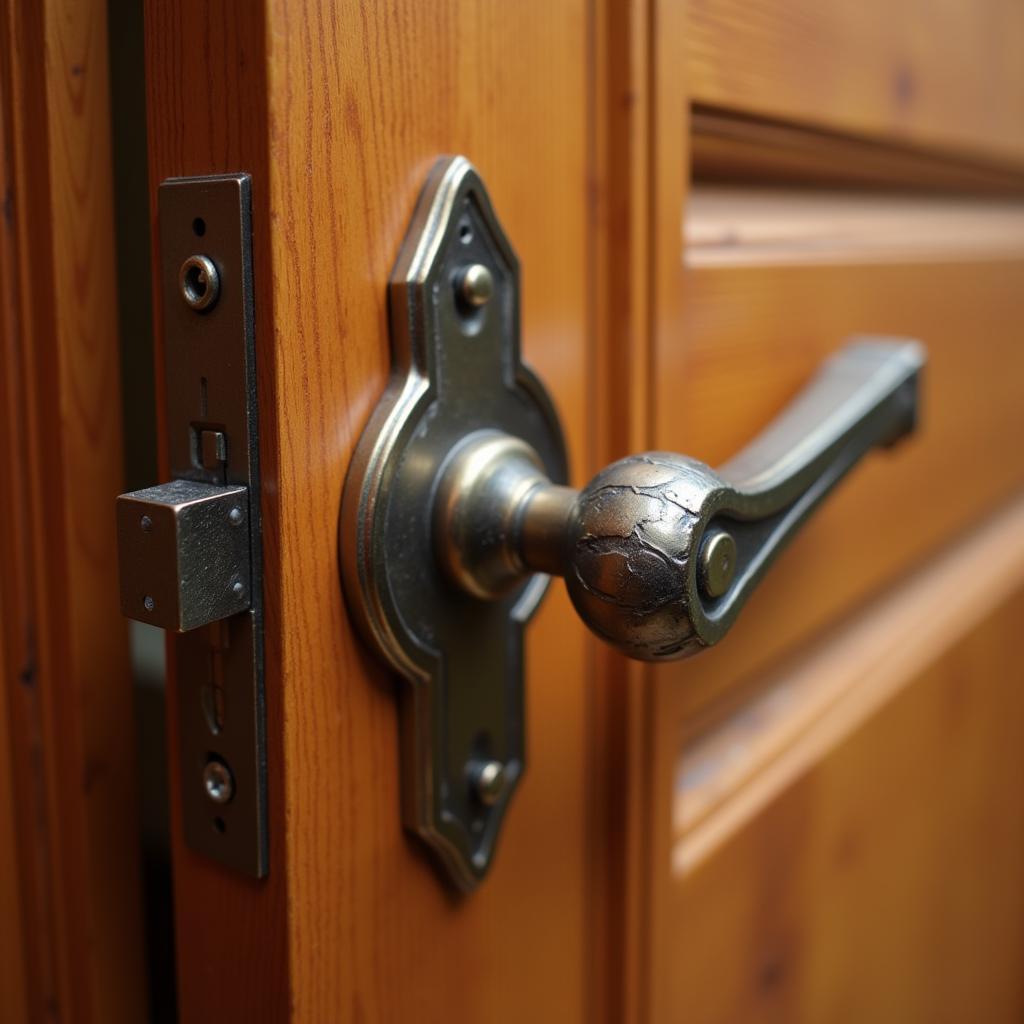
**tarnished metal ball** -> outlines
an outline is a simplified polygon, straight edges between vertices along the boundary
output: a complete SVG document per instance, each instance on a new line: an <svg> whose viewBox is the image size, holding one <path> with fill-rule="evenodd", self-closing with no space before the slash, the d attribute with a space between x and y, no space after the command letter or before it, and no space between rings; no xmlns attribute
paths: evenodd
<svg viewBox="0 0 1024 1024"><path fill-rule="evenodd" d="M650 453L618 461L601 472L579 495L569 533L569 570L566 574L567 587L577 611L593 631L631 657L646 660L669 660L697 652L703 645L694 634L689 612L697 598L697 559L694 553L695 535L706 500L720 483L708 467L692 459L666 453Z"/></svg>

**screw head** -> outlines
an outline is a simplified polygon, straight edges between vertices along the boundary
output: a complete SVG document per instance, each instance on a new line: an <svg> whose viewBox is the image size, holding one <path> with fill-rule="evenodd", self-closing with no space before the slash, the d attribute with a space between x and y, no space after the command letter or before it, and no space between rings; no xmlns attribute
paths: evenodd
<svg viewBox="0 0 1024 1024"><path fill-rule="evenodd" d="M498 760L493 759L474 763L470 766L470 777L474 792L478 800L486 807L494 806L498 802L504 791L507 780L504 765Z"/></svg>
<svg viewBox="0 0 1024 1024"><path fill-rule="evenodd" d="M242 598L245 589L241 581L236 581L232 587L232 592L236 598Z"/></svg>
<svg viewBox="0 0 1024 1024"><path fill-rule="evenodd" d="M187 257L179 270L179 287L183 300L193 311L202 312L209 310L216 302L219 295L219 276L216 266L210 258L204 255L198 254Z"/></svg>
<svg viewBox="0 0 1024 1024"><path fill-rule="evenodd" d="M703 592L710 598L720 597L727 591L735 575L737 559L737 548L735 540L727 531L717 529L708 531L701 546L699 560L699 579Z"/></svg>
<svg viewBox="0 0 1024 1024"><path fill-rule="evenodd" d="M143 605L146 611L151 612L155 609L155 602L153 596L145 595L143 601Z"/></svg>
<svg viewBox="0 0 1024 1024"><path fill-rule="evenodd" d="M484 306L493 297L494 289L494 278L489 268L482 264L477 263L471 265L462 272L458 280L458 294L462 301L468 306L475 309Z"/></svg>
<svg viewBox="0 0 1024 1024"><path fill-rule="evenodd" d="M214 758L206 764L203 774L203 783L206 793L210 800L219 805L227 804L232 798L234 793L233 778L229 769L225 763Z"/></svg>
<svg viewBox="0 0 1024 1024"><path fill-rule="evenodd" d="M229 513L229 521L232 525L237 526L241 524L243 520L243 514L241 508L235 506Z"/></svg>
<svg viewBox="0 0 1024 1024"><path fill-rule="evenodd" d="M140 520L140 526L143 532L151 532L153 524L150 515L143 515Z"/></svg>

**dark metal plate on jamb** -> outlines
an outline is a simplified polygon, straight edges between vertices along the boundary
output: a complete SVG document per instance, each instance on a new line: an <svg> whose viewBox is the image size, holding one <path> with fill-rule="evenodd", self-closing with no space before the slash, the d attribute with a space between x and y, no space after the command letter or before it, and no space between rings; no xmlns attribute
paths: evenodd
<svg viewBox="0 0 1024 1024"><path fill-rule="evenodd" d="M346 591L366 634L400 675L404 823L433 849L449 879L462 891L474 888L490 868L501 824L525 767L523 627L548 586L547 576L526 577L493 599L481 600L464 593L440 569L434 543L434 498L450 457L464 439L493 431L521 438L537 453L542 469L553 482L566 481L566 457L556 413L539 380L521 363L519 347L519 265L476 170L462 157L440 159L422 193L389 285L393 377L352 459L343 500L340 545Z"/></svg>
<svg viewBox="0 0 1024 1024"><path fill-rule="evenodd" d="M165 356L168 447L172 478L248 487L251 605L248 610L172 638L181 754L181 798L185 839L191 848L256 878L266 875L268 854L263 673L263 609L250 209L250 177L245 174L167 179L159 187L159 225ZM202 288L217 286L213 301L186 300L190 272ZM211 263L216 275L202 273Z"/></svg>

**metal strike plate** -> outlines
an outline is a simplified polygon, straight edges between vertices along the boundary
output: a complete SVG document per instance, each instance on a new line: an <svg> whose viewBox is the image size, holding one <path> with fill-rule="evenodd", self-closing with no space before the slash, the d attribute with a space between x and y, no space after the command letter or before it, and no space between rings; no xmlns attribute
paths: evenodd
<svg viewBox="0 0 1024 1024"><path fill-rule="evenodd" d="M439 568L434 548L434 496L451 452L478 431L503 431L529 443L550 480L563 482L567 476L566 456L556 413L540 382L521 362L519 350L519 265L477 173L464 158L440 160L423 191L389 285L393 377L354 455L346 482L340 526L343 576L350 605L368 637L400 675L404 824L432 848L451 882L464 891L475 887L490 867L503 818L525 767L522 630L549 583L540 575L519 582L487 602L460 592Z"/></svg>
<svg viewBox="0 0 1024 1024"><path fill-rule="evenodd" d="M177 705L184 837L191 848L255 878L266 875L268 847L264 725L261 545L249 175L167 179L159 188L158 202L168 442L171 482L120 496L117 508L124 613L171 631L171 658Z"/></svg>

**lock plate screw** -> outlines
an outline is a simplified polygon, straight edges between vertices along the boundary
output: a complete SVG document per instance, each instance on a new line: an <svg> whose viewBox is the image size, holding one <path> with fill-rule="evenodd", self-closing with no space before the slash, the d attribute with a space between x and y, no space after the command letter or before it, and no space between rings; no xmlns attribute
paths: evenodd
<svg viewBox="0 0 1024 1024"><path fill-rule="evenodd" d="M179 286L183 300L189 307L197 312L205 312L212 308L219 296L220 284L219 276L216 266L210 258L204 255L190 255L182 264L179 273Z"/></svg>
<svg viewBox="0 0 1024 1024"><path fill-rule="evenodd" d="M203 783L206 793L210 800L219 805L227 804L232 798L234 794L234 785L233 778L229 769L225 763L219 760L214 759L209 761L205 767L203 775Z"/></svg>

